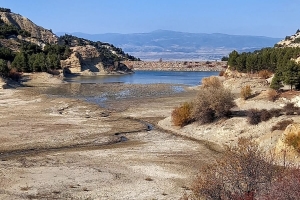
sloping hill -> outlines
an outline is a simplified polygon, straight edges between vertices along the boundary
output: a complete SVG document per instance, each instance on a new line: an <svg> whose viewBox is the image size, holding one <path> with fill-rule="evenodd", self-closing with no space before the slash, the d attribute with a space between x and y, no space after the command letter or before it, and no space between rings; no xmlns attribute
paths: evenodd
<svg viewBox="0 0 300 200"><path fill-rule="evenodd" d="M10 9L4 8L0 8L0 75L4 76L8 76L12 70L19 72L37 72L42 71L58 73L57 69L66 72L73 72L80 73L83 71L108 73L118 71L132 71L119 61L127 61L138 60L138 59L123 52L123 50L108 43L99 42L95 42L85 39L69 35L66 35L59 37L49 30L37 25L30 20L23 16L12 12Z"/></svg>
<svg viewBox="0 0 300 200"><path fill-rule="evenodd" d="M275 45L277 47L300 47L300 30L298 29L295 34L294 34L290 36L286 36L285 39L282 40Z"/></svg>

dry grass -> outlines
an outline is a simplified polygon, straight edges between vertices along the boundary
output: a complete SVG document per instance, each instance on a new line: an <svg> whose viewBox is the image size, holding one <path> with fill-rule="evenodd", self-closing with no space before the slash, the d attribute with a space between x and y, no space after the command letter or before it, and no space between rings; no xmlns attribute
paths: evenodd
<svg viewBox="0 0 300 200"><path fill-rule="evenodd" d="M279 96L279 94L276 90L272 89L270 89L270 91L269 89L267 93L268 99L268 100L273 102L277 100Z"/></svg>
<svg viewBox="0 0 300 200"><path fill-rule="evenodd" d="M205 88L209 87L213 87L217 88L222 87L222 84L218 77L212 76L211 77L207 77L202 79L202 87Z"/></svg>
<svg viewBox="0 0 300 200"><path fill-rule="evenodd" d="M296 151L300 153L300 132L291 132L287 134L284 141L288 146L292 146Z"/></svg>
<svg viewBox="0 0 300 200"><path fill-rule="evenodd" d="M184 104L179 107L175 108L172 112L171 116L173 124L176 126L180 126L182 127L192 122L193 121L191 113L192 111L192 103L189 103L185 102Z"/></svg>
<svg viewBox="0 0 300 200"><path fill-rule="evenodd" d="M252 91L250 85L245 85L247 86L242 87L240 93L240 97L245 100L247 100L252 95Z"/></svg>
<svg viewBox="0 0 300 200"><path fill-rule="evenodd" d="M273 73L267 70L262 70L258 72L258 76L261 78L266 79L271 77Z"/></svg>

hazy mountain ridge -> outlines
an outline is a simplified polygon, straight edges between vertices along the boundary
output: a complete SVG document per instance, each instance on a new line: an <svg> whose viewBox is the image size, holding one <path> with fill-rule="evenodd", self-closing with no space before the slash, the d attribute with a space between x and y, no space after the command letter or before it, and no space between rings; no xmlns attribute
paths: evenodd
<svg viewBox="0 0 300 200"><path fill-rule="evenodd" d="M205 33L189 33L172 31L162 30L158 30L153 32L145 33L119 34L117 33L95 34L88 34L79 32L71 33L74 35L96 41L99 40L111 43L122 48L125 51L144 60L155 60L161 58L168 60L180 60L184 59L207 60L212 60L219 59L224 56L229 54L232 50L243 51L251 51L263 48L264 47L271 47L281 39L279 38L273 38L262 36L255 36L233 35L218 33L209 34ZM59 36L65 33L57 33Z"/></svg>

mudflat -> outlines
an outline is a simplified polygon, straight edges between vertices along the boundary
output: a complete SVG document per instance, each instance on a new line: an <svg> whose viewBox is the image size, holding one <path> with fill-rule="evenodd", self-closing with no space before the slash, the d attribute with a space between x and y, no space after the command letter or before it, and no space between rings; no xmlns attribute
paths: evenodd
<svg viewBox="0 0 300 200"><path fill-rule="evenodd" d="M195 90L188 90L182 86L184 92L174 92L174 86L160 84L148 85L106 84L67 84L59 83L50 86L34 83L33 87L23 87L0 90L0 199L178 199L185 193L189 193L193 179L196 175L200 166L213 162L218 153L209 149L201 142L174 134L156 126L159 121L169 116L173 108L186 101L192 100L195 96Z"/></svg>

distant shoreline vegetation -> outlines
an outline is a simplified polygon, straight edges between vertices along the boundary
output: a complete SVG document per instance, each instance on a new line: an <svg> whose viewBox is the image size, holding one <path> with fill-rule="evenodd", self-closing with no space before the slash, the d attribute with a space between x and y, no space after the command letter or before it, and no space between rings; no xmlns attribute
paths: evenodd
<svg viewBox="0 0 300 200"><path fill-rule="evenodd" d="M259 72L263 70L267 70L275 74L273 80L272 78L271 88L276 89L280 89L283 83L290 85L292 90L294 86L296 89L300 89L300 65L294 61L300 56L300 47L286 47L282 48L274 47L272 48L264 48L260 50L257 50L251 53L239 53L236 51L232 51L229 55L228 61L228 65L231 70L237 70L238 72L251 73L255 73Z"/></svg>

